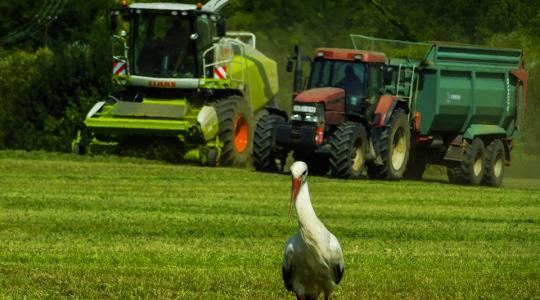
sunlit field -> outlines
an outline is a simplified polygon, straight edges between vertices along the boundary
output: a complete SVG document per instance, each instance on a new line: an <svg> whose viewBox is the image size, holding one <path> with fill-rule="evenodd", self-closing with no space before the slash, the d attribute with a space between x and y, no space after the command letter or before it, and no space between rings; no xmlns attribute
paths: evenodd
<svg viewBox="0 0 540 300"><path fill-rule="evenodd" d="M281 277L282 250L287 238L296 231L296 221L287 217L291 183L289 175L258 173L252 170L171 165L147 160L110 157L79 157L74 155L7 151L0 154L0 298L83 298L280 299L293 298L285 290ZM319 217L340 240L344 251L346 267L344 279L333 295L332 299L392 298L396 299L473 298L538 298L540 294L540 179L507 178L501 189L449 185L443 177L436 174L427 180L393 182L364 180L348 181L312 176L308 179L314 207Z"/></svg>

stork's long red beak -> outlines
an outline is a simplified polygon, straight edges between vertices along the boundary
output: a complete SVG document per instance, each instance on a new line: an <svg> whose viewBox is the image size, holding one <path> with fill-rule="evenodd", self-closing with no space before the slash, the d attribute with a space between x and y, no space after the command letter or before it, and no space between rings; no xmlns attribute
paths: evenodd
<svg viewBox="0 0 540 300"><path fill-rule="evenodd" d="M293 206L295 205L296 199L300 189L302 181L300 180L302 179L293 178L292 182L291 199L289 210L289 220L291 219L292 211Z"/></svg>

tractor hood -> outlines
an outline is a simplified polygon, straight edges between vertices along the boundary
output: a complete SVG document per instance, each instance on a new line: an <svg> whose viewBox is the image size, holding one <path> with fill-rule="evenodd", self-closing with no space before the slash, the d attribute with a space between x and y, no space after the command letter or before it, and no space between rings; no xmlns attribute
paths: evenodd
<svg viewBox="0 0 540 300"><path fill-rule="evenodd" d="M337 100L345 98L345 90L340 88L330 87L324 87L322 88L316 88L304 91L303 91L296 96L294 100L297 102L305 102L314 103L312 102L320 103L320 102L324 103L328 103L333 102Z"/></svg>
<svg viewBox="0 0 540 300"><path fill-rule="evenodd" d="M329 87L325 87L323 88L316 88L304 91L297 95L294 100L295 102L306 103L323 103L327 111L345 112L345 90L341 88Z"/></svg>

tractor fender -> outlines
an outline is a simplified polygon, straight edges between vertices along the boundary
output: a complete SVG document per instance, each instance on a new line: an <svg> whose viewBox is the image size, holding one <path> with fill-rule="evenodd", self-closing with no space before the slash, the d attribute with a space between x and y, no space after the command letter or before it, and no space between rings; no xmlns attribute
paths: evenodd
<svg viewBox="0 0 540 300"><path fill-rule="evenodd" d="M285 120L288 120L288 117L287 112L279 108L275 107L268 106L264 108L268 111L269 114L273 115L277 115L281 116L285 118Z"/></svg>
<svg viewBox="0 0 540 300"><path fill-rule="evenodd" d="M388 95L382 95L379 99L374 114L373 122L372 123L375 128L383 127L387 125L390 119L392 113L397 104L398 101L396 96Z"/></svg>
<svg viewBox="0 0 540 300"><path fill-rule="evenodd" d="M218 133L219 127L219 122L218 118L217 113L214 107L210 106L203 106L198 115L197 116L197 120L199 124L205 140L208 141L214 139Z"/></svg>

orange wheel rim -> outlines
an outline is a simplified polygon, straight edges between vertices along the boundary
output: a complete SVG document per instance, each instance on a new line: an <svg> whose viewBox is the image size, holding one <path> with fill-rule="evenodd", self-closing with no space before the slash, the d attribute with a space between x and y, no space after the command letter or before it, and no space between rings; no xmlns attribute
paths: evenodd
<svg viewBox="0 0 540 300"><path fill-rule="evenodd" d="M248 124L246 119L242 116L237 118L235 123L234 144L236 151L240 153L246 150L246 149L248 145Z"/></svg>

